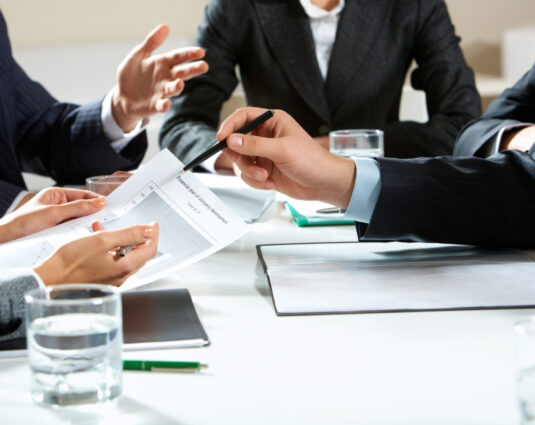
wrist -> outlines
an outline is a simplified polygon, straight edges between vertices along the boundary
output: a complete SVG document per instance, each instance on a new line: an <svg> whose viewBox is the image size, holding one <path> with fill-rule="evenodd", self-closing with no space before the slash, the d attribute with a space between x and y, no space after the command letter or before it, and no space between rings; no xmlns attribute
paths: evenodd
<svg viewBox="0 0 535 425"><path fill-rule="evenodd" d="M128 113L128 108L123 98L119 93L118 88L115 88L111 101L112 103L112 114L117 124L121 129L124 133L128 133L134 130L139 121L143 118L134 114Z"/></svg>
<svg viewBox="0 0 535 425"><path fill-rule="evenodd" d="M332 163L327 174L329 176L329 180L323 191L323 196L320 197L320 200L337 206L344 209L347 209L351 199L356 178L356 168L355 163L351 158L347 158L332 154Z"/></svg>
<svg viewBox="0 0 535 425"><path fill-rule="evenodd" d="M64 270L58 258L58 254L57 250L54 254L38 265L33 268L34 271L40 278L45 285L46 286L54 285L63 282L62 270Z"/></svg>

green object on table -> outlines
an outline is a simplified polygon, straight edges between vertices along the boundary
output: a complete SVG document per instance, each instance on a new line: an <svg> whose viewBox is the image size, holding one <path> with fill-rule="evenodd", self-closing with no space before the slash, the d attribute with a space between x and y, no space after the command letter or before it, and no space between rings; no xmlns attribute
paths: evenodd
<svg viewBox="0 0 535 425"><path fill-rule="evenodd" d="M197 371L208 366L197 362L169 361L155 361L133 360L125 360L123 363L123 370L146 371L175 371L180 372Z"/></svg>
<svg viewBox="0 0 535 425"><path fill-rule="evenodd" d="M298 212L289 202L285 201L285 205L291 215L293 220L297 225L299 227L316 226L339 225L354 225L354 221L346 219L336 217L316 216L306 216Z"/></svg>

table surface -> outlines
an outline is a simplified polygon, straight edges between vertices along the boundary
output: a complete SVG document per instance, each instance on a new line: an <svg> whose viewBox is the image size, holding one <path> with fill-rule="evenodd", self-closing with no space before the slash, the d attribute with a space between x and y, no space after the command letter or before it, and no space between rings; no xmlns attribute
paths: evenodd
<svg viewBox="0 0 535 425"><path fill-rule="evenodd" d="M52 410L33 405L29 391L29 368L25 359L4 359L0 361L0 419L7 424L198 424L412 424L481 424L487 425L520 423L515 397L512 334L512 323L532 310L511 310L276 317L266 280L257 259L255 245L266 243L336 241L356 241L354 226L296 228L280 205L276 203L259 223L254 224L247 235L227 248L188 268L150 285L154 289L177 287L190 289L197 311L212 342L209 347L125 353L125 358L192 360L208 363L208 370L199 374L124 372L124 394L116 401L105 406Z"/></svg>

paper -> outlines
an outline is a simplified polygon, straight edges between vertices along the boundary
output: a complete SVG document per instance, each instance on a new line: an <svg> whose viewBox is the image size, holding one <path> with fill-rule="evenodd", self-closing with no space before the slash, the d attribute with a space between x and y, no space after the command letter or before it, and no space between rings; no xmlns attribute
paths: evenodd
<svg viewBox="0 0 535 425"><path fill-rule="evenodd" d="M19 241L15 241L0 247L0 267L32 267L47 257L59 246L91 232L91 223L98 219L106 229L116 229L135 224L147 224L157 220L160 226L158 253L139 271L122 285L121 289L128 289L157 279L206 257L241 237L247 230L246 224L237 216L205 186L198 181L192 173L186 173L177 179L178 172L183 166L173 154L165 149L107 197L107 203L104 209L93 215L73 220Z"/></svg>
<svg viewBox="0 0 535 425"><path fill-rule="evenodd" d="M301 314L436 310L535 306L535 287L532 282L535 271L535 263L531 257L522 251L512 250L487 250L464 246L415 243L352 243L341 243L270 245L259 246L259 250L269 281L277 314Z"/></svg>
<svg viewBox="0 0 535 425"><path fill-rule="evenodd" d="M239 177L233 176L224 176L208 173L198 173L194 175L206 185L230 208L247 223L253 223L260 219L264 213L275 200L275 191L260 190L252 188L245 184Z"/></svg>

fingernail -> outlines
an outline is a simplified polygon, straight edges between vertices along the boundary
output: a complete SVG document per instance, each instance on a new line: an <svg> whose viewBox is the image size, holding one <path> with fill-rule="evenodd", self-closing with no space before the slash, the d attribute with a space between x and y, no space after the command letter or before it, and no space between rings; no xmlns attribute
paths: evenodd
<svg viewBox="0 0 535 425"><path fill-rule="evenodd" d="M237 147L241 147L243 144L243 139L241 136L237 135L232 135L229 142L231 145L232 146Z"/></svg>
<svg viewBox="0 0 535 425"><path fill-rule="evenodd" d="M154 232L154 230L152 226L145 226L144 229L143 233L144 237L149 238L153 236Z"/></svg>
<svg viewBox="0 0 535 425"><path fill-rule="evenodd" d="M92 206L95 208L99 208L105 205L105 199L100 197L91 200Z"/></svg>

